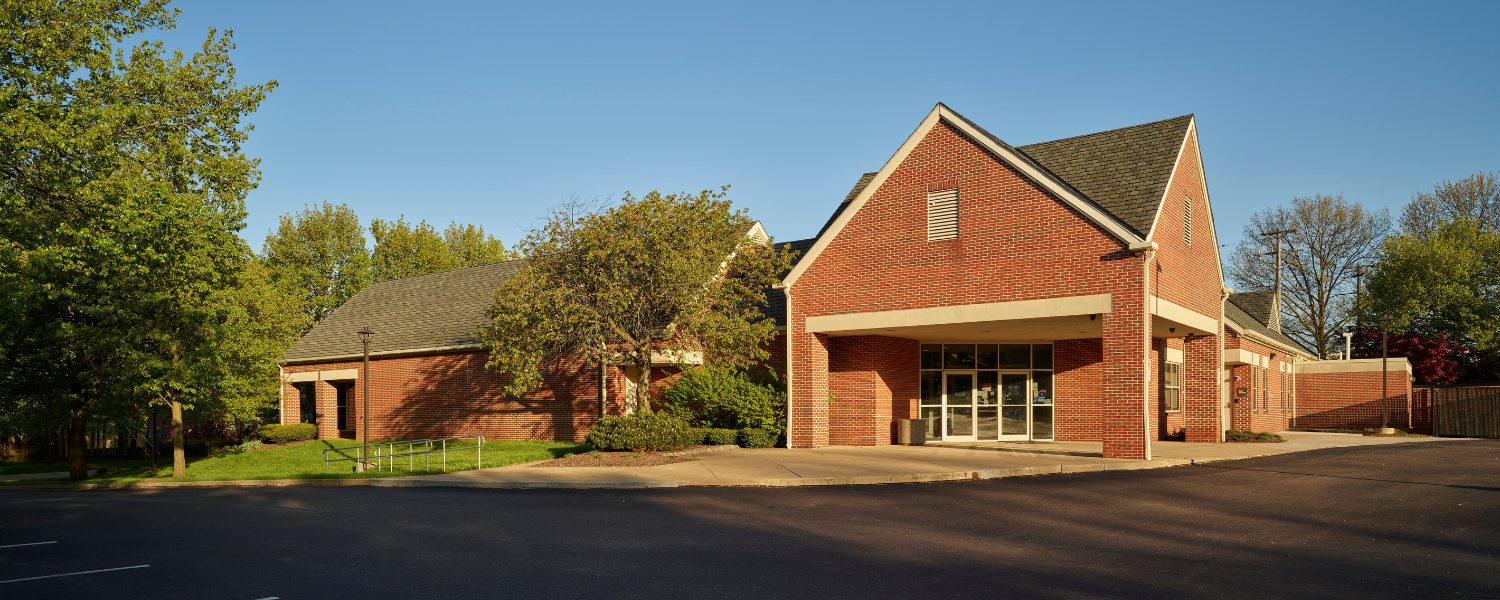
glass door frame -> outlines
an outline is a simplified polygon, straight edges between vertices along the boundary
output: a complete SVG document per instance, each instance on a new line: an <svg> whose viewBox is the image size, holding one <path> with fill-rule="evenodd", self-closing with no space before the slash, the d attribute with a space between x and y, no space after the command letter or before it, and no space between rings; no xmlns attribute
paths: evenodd
<svg viewBox="0 0 1500 600"><path fill-rule="evenodd" d="M943 402L941 414L942 420L941 430L943 442L952 441L968 442L977 441L976 402L978 374L977 370L957 369L950 370L946 369L942 371L943 392L942 394ZM951 427L950 421L948 379L951 375L968 375L970 382L969 398L970 428L970 433L966 435L949 435Z"/></svg>
<svg viewBox="0 0 1500 600"><path fill-rule="evenodd" d="M1033 381L1031 369L1000 369L998 378L1003 387L1004 375L1023 375L1025 379L1023 404L1004 404L1003 391L1000 399L1001 425L998 441L1031 441L1032 429L1032 412L1030 406L1032 399L1032 389ZM1004 434L1004 410L1006 406L1014 407L1023 405L1024 409L1026 427L1024 434Z"/></svg>

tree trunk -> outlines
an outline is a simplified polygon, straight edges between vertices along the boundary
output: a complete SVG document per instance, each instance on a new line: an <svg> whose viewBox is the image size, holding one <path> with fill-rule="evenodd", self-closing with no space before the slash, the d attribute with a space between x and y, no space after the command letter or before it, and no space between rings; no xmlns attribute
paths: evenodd
<svg viewBox="0 0 1500 600"><path fill-rule="evenodd" d="M86 452L87 448L86 433L86 408L81 404L75 404L71 412L67 438L69 465L69 480L87 480Z"/></svg>
<svg viewBox="0 0 1500 600"><path fill-rule="evenodd" d="M170 404L171 409L173 448L173 478L185 477L185 452L183 430L183 421L182 404L178 401L173 400Z"/></svg>
<svg viewBox="0 0 1500 600"><path fill-rule="evenodd" d="M651 366L649 351L644 359L637 357L635 362L637 374L636 380L636 396L637 414L649 414L653 412L650 405Z"/></svg>

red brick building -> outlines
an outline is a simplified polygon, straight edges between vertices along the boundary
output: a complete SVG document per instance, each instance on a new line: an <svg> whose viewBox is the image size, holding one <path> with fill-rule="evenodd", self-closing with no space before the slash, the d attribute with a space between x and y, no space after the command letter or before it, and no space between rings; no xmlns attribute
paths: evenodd
<svg viewBox="0 0 1500 600"><path fill-rule="evenodd" d="M815 238L789 243L803 254L768 301L768 313L783 327L770 366L783 373L789 386L789 446L893 444L897 419L920 419L933 441L1069 440L1102 442L1106 457L1148 458L1157 439L1220 442L1225 429L1286 429L1298 413L1296 386L1319 386L1328 374L1298 370L1316 357L1279 331L1279 308L1269 293L1233 294L1225 285L1194 118L1190 116L1026 146L1012 146L939 103L880 170L863 175ZM375 438L479 432L504 437L580 439L599 415L620 412L626 379L621 369L558 365L544 389L520 399L501 397L497 375L485 370L475 334L495 286L515 272L515 262L371 284L319 325L286 356L283 421L318 420L321 434L350 436L358 419L359 329L367 325L379 332L372 346ZM1322 394L1321 412L1346 399L1336 390Z"/></svg>

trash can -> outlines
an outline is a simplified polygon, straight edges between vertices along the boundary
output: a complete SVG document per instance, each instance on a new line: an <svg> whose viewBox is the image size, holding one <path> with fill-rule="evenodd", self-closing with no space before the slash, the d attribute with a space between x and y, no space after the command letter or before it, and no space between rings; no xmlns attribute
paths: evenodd
<svg viewBox="0 0 1500 600"><path fill-rule="evenodd" d="M897 439L899 445L924 445L926 441L926 421L919 419L896 419Z"/></svg>

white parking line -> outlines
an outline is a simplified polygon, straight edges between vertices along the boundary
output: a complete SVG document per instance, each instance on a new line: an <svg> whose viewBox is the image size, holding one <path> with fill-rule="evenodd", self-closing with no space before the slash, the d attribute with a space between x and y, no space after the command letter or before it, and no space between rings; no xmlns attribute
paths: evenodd
<svg viewBox="0 0 1500 600"><path fill-rule="evenodd" d="M266 597L268 598L257 599L260 600L279 600L279 597Z"/></svg>
<svg viewBox="0 0 1500 600"><path fill-rule="evenodd" d="M133 566L88 571L33 577L0 581L1 584L59 577L85 574L105 572L149 567L151 565L139 565Z"/></svg>
<svg viewBox="0 0 1500 600"><path fill-rule="evenodd" d="M56 541L48 541L46 542L41 542L18 544L0 546L0 549L27 546L50 544L57 543Z"/></svg>

